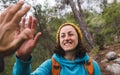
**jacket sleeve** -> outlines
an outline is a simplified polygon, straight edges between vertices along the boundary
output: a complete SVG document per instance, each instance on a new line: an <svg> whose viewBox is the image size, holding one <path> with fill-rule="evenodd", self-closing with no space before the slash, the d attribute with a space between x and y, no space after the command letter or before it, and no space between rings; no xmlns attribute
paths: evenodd
<svg viewBox="0 0 120 75"><path fill-rule="evenodd" d="M98 63L94 60L93 59L94 71L94 75L101 75L100 67L99 67Z"/></svg>
<svg viewBox="0 0 120 75"><path fill-rule="evenodd" d="M47 60L40 65L36 70L31 73L31 65L30 65L32 61L32 58L29 58L31 59L27 61L23 61L18 58L16 58L16 63L14 65L12 75L51 75L51 68L52 64L51 66L52 62L51 64L51 59Z"/></svg>

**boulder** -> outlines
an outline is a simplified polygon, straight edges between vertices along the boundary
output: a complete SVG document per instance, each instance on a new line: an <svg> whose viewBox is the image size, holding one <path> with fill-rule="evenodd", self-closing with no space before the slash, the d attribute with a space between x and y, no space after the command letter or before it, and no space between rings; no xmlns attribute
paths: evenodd
<svg viewBox="0 0 120 75"><path fill-rule="evenodd" d="M117 56L116 52L111 52L113 51L109 52L106 54L106 57L108 60L112 60L116 58Z"/></svg>
<svg viewBox="0 0 120 75"><path fill-rule="evenodd" d="M113 75L120 75L120 65L116 63L111 64L113 65L107 65L106 70L111 72L115 74Z"/></svg>
<svg viewBox="0 0 120 75"><path fill-rule="evenodd" d="M120 58L116 58L118 59L113 60L113 62L120 64Z"/></svg>

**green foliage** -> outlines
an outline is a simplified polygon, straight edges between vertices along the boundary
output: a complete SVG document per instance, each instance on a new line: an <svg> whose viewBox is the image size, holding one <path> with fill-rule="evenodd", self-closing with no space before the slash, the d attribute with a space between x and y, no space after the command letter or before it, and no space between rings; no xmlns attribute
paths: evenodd
<svg viewBox="0 0 120 75"><path fill-rule="evenodd" d="M120 13L120 3L113 3L111 4L106 8L104 8L103 17L103 18L105 21L105 25L111 24L112 22L116 22L116 20L119 24L120 23L119 19L120 21L120 15L119 17Z"/></svg>
<svg viewBox="0 0 120 75"><path fill-rule="evenodd" d="M32 67L32 71L34 71L39 65L40 67L40 63L41 64L46 60L50 58L51 56L49 52L49 50L47 50L41 49L43 50L39 49L35 49L33 53L32 52L33 61L31 65ZM39 46L40 46L40 45L39 44Z"/></svg>
<svg viewBox="0 0 120 75"><path fill-rule="evenodd" d="M94 46L92 54L93 56L99 52L99 46L97 45L95 46Z"/></svg>
<svg viewBox="0 0 120 75"><path fill-rule="evenodd" d="M15 55L14 55L4 58L5 64L5 68L3 73L0 73L0 75L11 75L12 73L13 66L15 61Z"/></svg>
<svg viewBox="0 0 120 75"><path fill-rule="evenodd" d="M58 28L61 24L65 22L65 19L55 17L54 16L48 24L47 27L49 31L50 33L51 31L50 35L53 36L54 40L55 41L56 41L55 38L56 40L55 36L56 38L56 33Z"/></svg>
<svg viewBox="0 0 120 75"><path fill-rule="evenodd" d="M95 44L98 46L100 50L103 50L104 49L105 39L104 35L103 35L99 33L100 34L96 34L94 40Z"/></svg>
<svg viewBox="0 0 120 75"><path fill-rule="evenodd" d="M115 3L117 2L113 3L109 5L107 6L109 7L104 8L104 12L103 12L102 16L104 20L104 28L102 30L102 34L105 35L106 39L105 38L106 44L111 44L115 42L115 40L119 40L119 38L114 38L116 37L120 37L120 3Z"/></svg>
<svg viewBox="0 0 120 75"><path fill-rule="evenodd" d="M98 15L94 13L91 13L87 11L85 11L85 16L86 14L85 19L85 20L87 24L88 29L92 35L95 35L97 33L95 32L100 33L103 26L104 21L101 16L102 15Z"/></svg>
<svg viewBox="0 0 120 75"><path fill-rule="evenodd" d="M96 34L101 34L103 35L105 39L104 38L105 43L103 44L109 45L107 44L112 44L119 41L120 37L120 15L119 17L120 13L120 3L115 3L111 4L104 8L102 13L101 14L97 14L97 16L95 13L91 13L87 11L85 11L86 19L85 21L87 22L88 29L92 35L95 41L96 38L96 36L95 38Z"/></svg>
<svg viewBox="0 0 120 75"><path fill-rule="evenodd" d="M76 24L76 21L72 12L71 12L67 14L65 20L66 18L66 22L70 22Z"/></svg>

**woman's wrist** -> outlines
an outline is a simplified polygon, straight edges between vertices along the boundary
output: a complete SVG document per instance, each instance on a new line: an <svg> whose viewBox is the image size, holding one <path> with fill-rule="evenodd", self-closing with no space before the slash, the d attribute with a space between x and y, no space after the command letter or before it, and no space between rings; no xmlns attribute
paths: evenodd
<svg viewBox="0 0 120 75"><path fill-rule="evenodd" d="M32 55L26 56L20 56L16 55L17 58L21 60L26 61L30 60L31 56Z"/></svg>

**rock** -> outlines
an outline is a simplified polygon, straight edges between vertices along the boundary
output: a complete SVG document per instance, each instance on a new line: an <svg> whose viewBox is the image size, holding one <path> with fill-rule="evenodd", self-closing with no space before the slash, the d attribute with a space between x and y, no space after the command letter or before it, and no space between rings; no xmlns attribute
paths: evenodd
<svg viewBox="0 0 120 75"><path fill-rule="evenodd" d="M101 61L101 63L105 63L108 62L108 59L105 59Z"/></svg>
<svg viewBox="0 0 120 75"><path fill-rule="evenodd" d="M114 62L120 64L120 58L116 58L118 59L113 60Z"/></svg>
<svg viewBox="0 0 120 75"><path fill-rule="evenodd" d="M111 72L115 74L116 75L120 75L120 65L115 63L111 64L113 65L107 65L106 70Z"/></svg>
<svg viewBox="0 0 120 75"><path fill-rule="evenodd" d="M120 54L118 54L118 57L120 57Z"/></svg>
<svg viewBox="0 0 120 75"><path fill-rule="evenodd" d="M113 51L109 52L106 54L106 58L109 60L111 60L115 59L117 55L116 52L111 52Z"/></svg>

